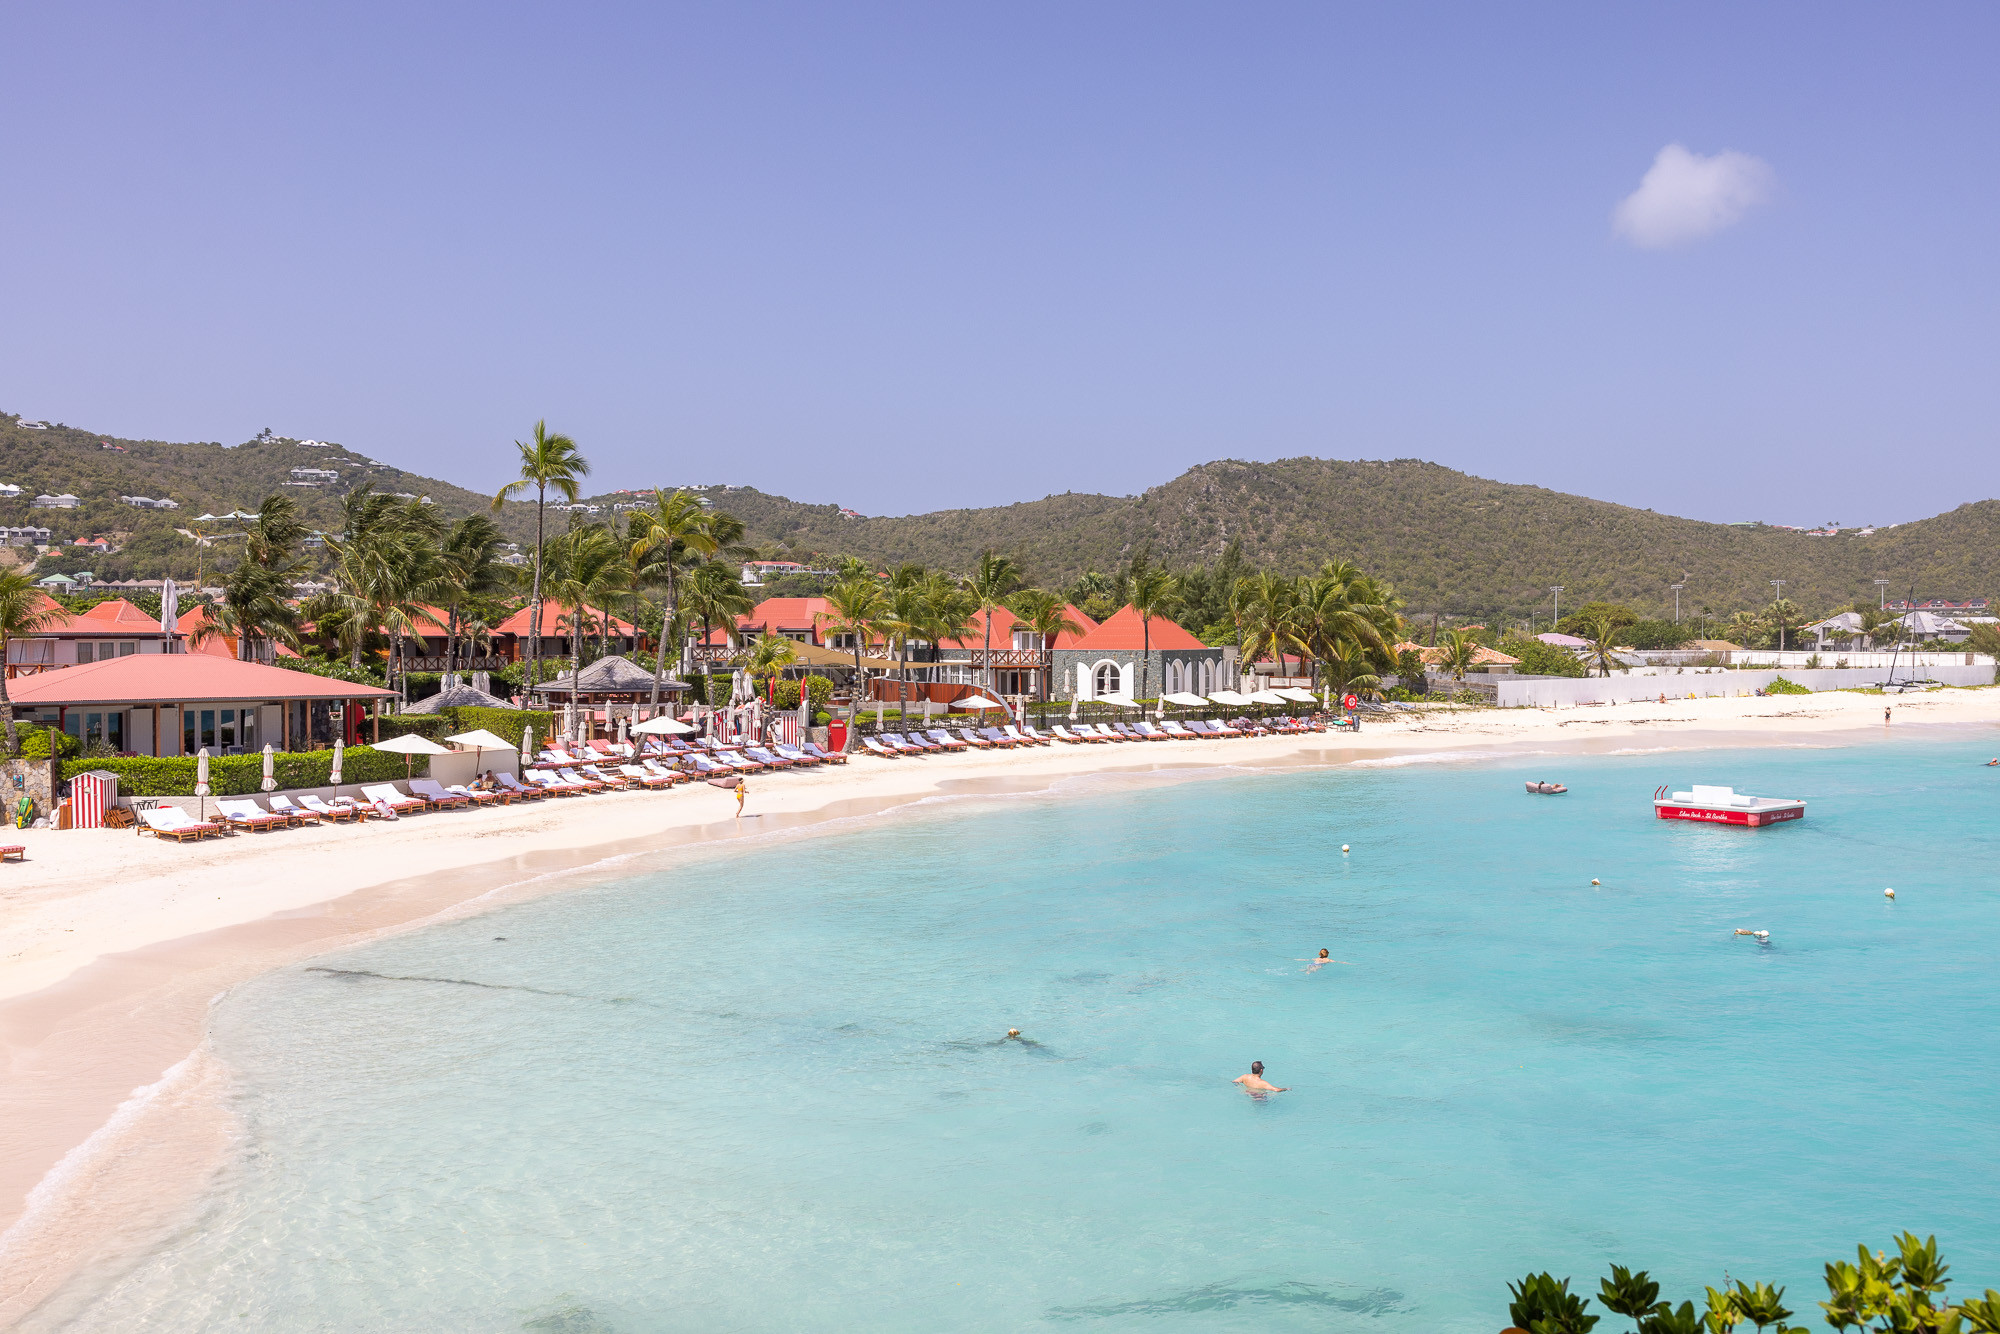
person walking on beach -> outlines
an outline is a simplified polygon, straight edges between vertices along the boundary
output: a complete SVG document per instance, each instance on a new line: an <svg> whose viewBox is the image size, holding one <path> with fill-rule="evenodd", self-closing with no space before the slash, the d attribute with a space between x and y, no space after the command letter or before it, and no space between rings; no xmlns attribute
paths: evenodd
<svg viewBox="0 0 2000 1334"><path fill-rule="evenodd" d="M736 816L739 820L743 814L744 805L747 794L747 786L743 777L739 775L734 788L737 804Z"/></svg>
<svg viewBox="0 0 2000 1334"><path fill-rule="evenodd" d="M1888 725L1891 721L1891 708L1885 705L1884 716L1885 725Z"/></svg>
<svg viewBox="0 0 2000 1334"><path fill-rule="evenodd" d="M1262 1061L1252 1061L1249 1074L1237 1077L1233 1082L1244 1086L1245 1091L1253 1095L1289 1091L1284 1087L1276 1086L1266 1081L1263 1077L1264 1067Z"/></svg>

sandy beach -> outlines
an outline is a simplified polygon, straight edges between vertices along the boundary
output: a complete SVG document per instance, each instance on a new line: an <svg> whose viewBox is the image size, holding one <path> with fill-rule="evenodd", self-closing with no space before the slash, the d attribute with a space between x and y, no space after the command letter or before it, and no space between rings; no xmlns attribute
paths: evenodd
<svg viewBox="0 0 2000 1334"><path fill-rule="evenodd" d="M315 827L180 846L119 831L20 831L28 860L0 871L0 1037L7 1059L0 1095L0 1230L0 1327L21 1315L79 1265L95 1262L195 1190L226 1153L229 1132L215 1112L226 1074L204 1055L203 1033L210 1004L238 982L294 960L446 915L631 873L636 861L656 868L690 845L808 829L942 795L1038 791L1079 774L1324 765L1441 753L1530 750L1552 755L1617 749L1875 740L1915 731L1962 736L1994 728L2000 753L2000 690L1977 689L1886 698L1852 693L1640 704L1545 711L1447 711L1367 724L1361 733L1121 745L1069 746L885 760L857 755L848 766L751 778L747 818L737 821L731 794L705 785L422 816L389 825Z"/></svg>

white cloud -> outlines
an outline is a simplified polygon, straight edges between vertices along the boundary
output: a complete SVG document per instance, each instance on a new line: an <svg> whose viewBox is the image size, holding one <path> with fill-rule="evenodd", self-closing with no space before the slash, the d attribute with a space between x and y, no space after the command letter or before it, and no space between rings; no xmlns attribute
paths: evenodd
<svg viewBox="0 0 2000 1334"><path fill-rule="evenodd" d="M1769 198L1775 178L1770 166L1758 158L1729 149L1705 157L1677 143L1662 148L1636 190L1618 204L1613 214L1613 231L1641 248L1671 248L1702 239L1736 224L1750 209Z"/></svg>

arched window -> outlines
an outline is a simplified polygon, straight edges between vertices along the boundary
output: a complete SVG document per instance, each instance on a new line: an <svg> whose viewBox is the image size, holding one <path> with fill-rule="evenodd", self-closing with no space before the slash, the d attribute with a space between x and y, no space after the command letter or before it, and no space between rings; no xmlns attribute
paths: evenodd
<svg viewBox="0 0 2000 1334"><path fill-rule="evenodd" d="M1101 663L1096 667L1093 684L1093 694L1098 697L1122 693L1122 675L1117 664L1109 661Z"/></svg>
<svg viewBox="0 0 2000 1334"><path fill-rule="evenodd" d="M1197 692L1205 696L1213 694L1216 690L1215 669L1215 664L1213 660L1203 661L1200 670L1201 686Z"/></svg>

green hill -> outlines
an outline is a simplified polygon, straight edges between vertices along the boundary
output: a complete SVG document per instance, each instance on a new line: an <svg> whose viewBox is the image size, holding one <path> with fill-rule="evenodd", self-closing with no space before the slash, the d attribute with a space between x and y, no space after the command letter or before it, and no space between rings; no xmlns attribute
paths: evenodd
<svg viewBox="0 0 2000 1334"><path fill-rule="evenodd" d="M1963 599L1993 594L2000 580L2000 501L1983 501L1866 536L1813 537L1786 529L1702 523L1534 487L1497 483L1417 460L1347 461L1300 458L1266 463L1210 462L1132 498L1068 493L1020 504L895 517L848 518L833 504L807 504L748 488L709 488L704 495L745 521L758 547L797 559L851 554L884 565L904 561L963 571L988 547L1016 556L1036 583L1061 584L1088 570L1112 571L1140 552L1174 568L1209 563L1235 540L1249 562L1297 573L1331 558L1347 558L1393 581L1413 611L1482 617L1547 611L1550 585L1563 584L1565 605L1609 598L1655 614L1672 606L1667 586L1686 577L1683 611L1725 613L1770 602L1769 579L1786 579L1785 594L1813 611L1876 595L1875 578L1888 578L1894 595ZM250 508L279 488L297 497L310 522L335 525L340 496L365 481L381 491L429 496L451 516L485 508L489 497L344 448L268 438L235 445L124 440L70 427L29 430L0 415L0 480L23 487L21 498L0 501L0 521L49 526L60 539L116 532L126 548L113 556L85 558L102 578L191 572L192 544L174 530L196 514ZM514 503L499 516L511 538L531 537L533 506ZM76 510L32 510L28 502L41 492L76 494L84 503ZM132 509L120 495L167 496L181 503L173 514ZM298 467L337 473L322 485L292 486ZM640 499L627 491L590 497L609 518L613 503Z"/></svg>

